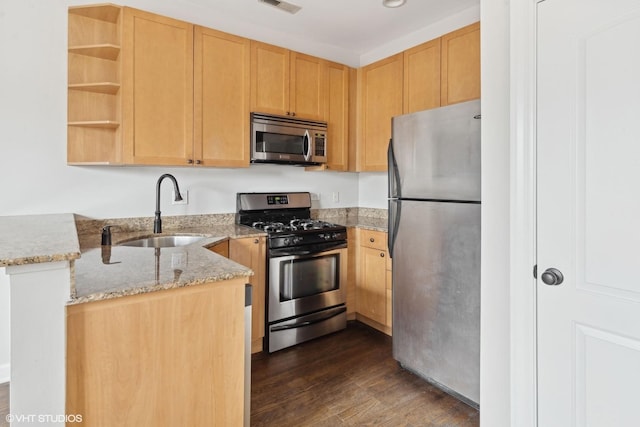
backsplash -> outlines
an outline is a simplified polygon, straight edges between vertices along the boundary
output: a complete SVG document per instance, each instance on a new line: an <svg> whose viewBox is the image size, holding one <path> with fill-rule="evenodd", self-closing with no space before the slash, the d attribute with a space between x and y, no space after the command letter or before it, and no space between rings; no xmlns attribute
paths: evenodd
<svg viewBox="0 0 640 427"><path fill-rule="evenodd" d="M78 236L95 235L100 235L102 227L109 225L113 226L113 231L117 233L145 231L152 231L154 218L150 217L118 218L110 219L94 219L75 214L75 219ZM164 230L190 229L188 228L235 224L235 213L225 213L223 214L187 215L175 216L162 216ZM387 219L387 209L350 207L350 208L311 209L311 216L315 219L345 218L365 217L370 218Z"/></svg>

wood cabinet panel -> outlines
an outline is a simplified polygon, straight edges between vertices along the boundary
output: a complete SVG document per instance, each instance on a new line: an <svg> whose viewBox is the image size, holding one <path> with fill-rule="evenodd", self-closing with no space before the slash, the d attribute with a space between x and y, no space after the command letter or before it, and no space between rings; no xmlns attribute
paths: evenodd
<svg viewBox="0 0 640 427"><path fill-rule="evenodd" d="M316 120L323 120L325 116L324 106L326 97L325 94L325 73L324 60L319 58L295 52L290 52L290 101L288 111L293 115L300 118Z"/></svg>
<svg viewBox="0 0 640 427"><path fill-rule="evenodd" d="M406 114L433 108L439 107L441 99L441 79L440 75L441 71L441 40L439 38L404 51L404 105L403 112Z"/></svg>
<svg viewBox="0 0 640 427"><path fill-rule="evenodd" d="M442 89L441 96L441 105L443 106L480 98L480 22L462 28L443 36L442 41L441 84Z"/></svg>
<svg viewBox="0 0 640 427"><path fill-rule="evenodd" d="M234 239L229 241L229 258L245 266L251 268L254 272L254 276L249 277L249 282L252 286L252 353L262 351L263 344L263 340L265 333L265 320L266 316L265 312L266 296L266 237L260 237L258 238L248 238Z"/></svg>
<svg viewBox="0 0 640 427"><path fill-rule="evenodd" d="M289 111L290 63L289 51L283 48L251 40L251 111L284 115Z"/></svg>
<svg viewBox="0 0 640 427"><path fill-rule="evenodd" d="M380 231L364 229L360 229L360 245L363 246L385 251L387 250L387 242L386 244L387 233Z"/></svg>
<svg viewBox="0 0 640 427"><path fill-rule="evenodd" d="M108 5L69 8L69 32L68 163L73 164L116 164L191 165L233 167L247 167L249 163L250 49L249 40L139 10Z"/></svg>
<svg viewBox="0 0 640 427"><path fill-rule="evenodd" d="M361 276L358 285L357 305L359 313L376 322L382 324L386 324L386 279L385 252L377 249L361 246L360 251L360 272Z"/></svg>
<svg viewBox="0 0 640 427"><path fill-rule="evenodd" d="M347 230L348 249L347 250L348 264L346 292L346 296L347 316L348 320L354 320L357 309L357 287L358 255L359 252L358 247L358 230L350 226Z"/></svg>
<svg viewBox="0 0 640 427"><path fill-rule="evenodd" d="M229 258L229 242L230 241L226 240L221 242L215 244L215 245L208 247L209 250L227 258Z"/></svg>
<svg viewBox="0 0 640 427"><path fill-rule="evenodd" d="M256 112L295 116L303 119L324 120L325 114L325 61L319 58L292 51L252 40L251 45L251 110Z"/></svg>
<svg viewBox="0 0 640 427"><path fill-rule="evenodd" d="M355 255L358 266L356 273L356 319L391 336L392 316L392 282L391 265L386 245L387 232L357 228L355 234L357 243Z"/></svg>
<svg viewBox="0 0 640 427"><path fill-rule="evenodd" d="M349 117L350 69L344 65L330 62L326 62L326 108L324 116L327 120L328 128L329 142L327 155L328 159L327 164L328 169L341 171L345 171L349 169L349 140L350 124Z"/></svg>
<svg viewBox="0 0 640 427"><path fill-rule="evenodd" d="M125 162L132 164L187 165L187 160L193 158L193 27L188 23L129 8L124 8L123 87Z"/></svg>
<svg viewBox="0 0 640 427"><path fill-rule="evenodd" d="M387 153L388 143L391 136L391 118L398 115L402 114L403 104L403 54L401 53L364 67L361 72L362 96L361 119L361 136L358 149L359 153L359 171L385 171L387 167Z"/></svg>
<svg viewBox="0 0 640 427"><path fill-rule="evenodd" d="M249 149L250 77L250 40L198 26L196 26L194 36L194 95L194 152L195 162L204 166L249 167Z"/></svg>
<svg viewBox="0 0 640 427"><path fill-rule="evenodd" d="M228 281L157 292L71 306L67 307L67 414L83 414L83 426L116 426L201 425L219 426L242 425L244 384L244 279L236 279Z"/></svg>

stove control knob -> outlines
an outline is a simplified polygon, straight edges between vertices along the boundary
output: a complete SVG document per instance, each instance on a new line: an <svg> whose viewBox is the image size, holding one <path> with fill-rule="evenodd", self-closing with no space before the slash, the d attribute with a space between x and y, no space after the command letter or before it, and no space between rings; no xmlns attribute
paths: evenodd
<svg viewBox="0 0 640 427"><path fill-rule="evenodd" d="M303 238L301 237L295 237L292 239L293 243L293 244L297 244L303 241Z"/></svg>
<svg viewBox="0 0 640 427"><path fill-rule="evenodd" d="M284 238L282 243L284 244L282 245L288 246L290 243L290 239L288 238Z"/></svg>
<svg viewBox="0 0 640 427"><path fill-rule="evenodd" d="M326 233L325 235L324 233L324 239L326 240L330 240L332 236L331 235L330 233Z"/></svg>

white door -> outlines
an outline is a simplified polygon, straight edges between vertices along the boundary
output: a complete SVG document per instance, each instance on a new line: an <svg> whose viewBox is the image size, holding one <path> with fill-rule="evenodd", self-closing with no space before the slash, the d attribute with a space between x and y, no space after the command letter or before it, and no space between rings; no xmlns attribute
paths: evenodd
<svg viewBox="0 0 640 427"><path fill-rule="evenodd" d="M538 3L537 152L538 176L538 426L640 426L640 0L545 0ZM564 274L564 282L556 286L543 283L542 274L552 266ZM546 275L547 282L554 277Z"/></svg>

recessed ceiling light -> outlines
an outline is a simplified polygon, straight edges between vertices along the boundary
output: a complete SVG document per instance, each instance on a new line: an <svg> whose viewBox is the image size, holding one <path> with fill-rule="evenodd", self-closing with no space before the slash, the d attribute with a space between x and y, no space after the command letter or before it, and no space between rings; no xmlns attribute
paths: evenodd
<svg viewBox="0 0 640 427"><path fill-rule="evenodd" d="M382 2L384 6L390 8L394 8L399 7L405 4L406 0L383 0L383 2Z"/></svg>

